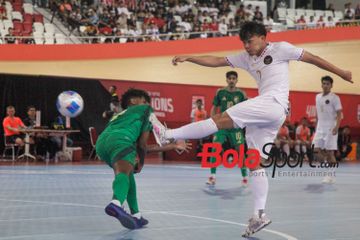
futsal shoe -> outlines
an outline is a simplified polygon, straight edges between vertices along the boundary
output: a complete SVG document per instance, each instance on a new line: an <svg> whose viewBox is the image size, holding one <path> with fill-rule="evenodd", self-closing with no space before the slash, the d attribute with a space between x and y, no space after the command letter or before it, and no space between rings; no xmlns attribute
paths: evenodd
<svg viewBox="0 0 360 240"><path fill-rule="evenodd" d="M335 182L335 178L329 176L325 176L323 180L322 181L323 184L334 184Z"/></svg>
<svg viewBox="0 0 360 240"><path fill-rule="evenodd" d="M207 185L211 186L215 186L216 182L216 178L211 176L210 176L207 181L206 184Z"/></svg>
<svg viewBox="0 0 360 240"><path fill-rule="evenodd" d="M105 211L107 215L114 217L119 220L122 225L126 228L131 229L135 229L137 228L137 224L133 216L126 212L123 208L124 207L119 206L118 201L114 200L116 201L113 200L106 206Z"/></svg>
<svg viewBox="0 0 360 240"><path fill-rule="evenodd" d="M135 221L137 225L137 228L142 228L142 227L147 225L149 222L148 220L142 217L138 218L134 217Z"/></svg>
<svg viewBox="0 0 360 240"><path fill-rule="evenodd" d="M167 130L166 126L163 125L157 118L153 112L150 116L149 120L151 123L153 127L153 133L156 141L159 146L162 146L167 144L170 143L170 140L166 139L165 135L165 131Z"/></svg>
<svg viewBox="0 0 360 240"><path fill-rule="evenodd" d="M245 231L242 236L246 238L249 237L255 233L259 231L271 223L271 220L267 218L265 214L261 214L263 215L261 217L255 216L249 219L249 223L246 230Z"/></svg>

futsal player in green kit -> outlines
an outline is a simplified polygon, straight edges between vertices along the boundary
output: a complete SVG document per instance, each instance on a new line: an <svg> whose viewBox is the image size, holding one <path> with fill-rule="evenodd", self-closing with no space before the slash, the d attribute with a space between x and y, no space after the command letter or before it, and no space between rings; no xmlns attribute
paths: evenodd
<svg viewBox="0 0 360 240"><path fill-rule="evenodd" d="M108 215L112 216L118 219L123 226L129 229L133 229L140 228L149 223L148 220L142 217L138 207L135 181L134 174L140 172L144 164L144 160L146 152L159 151L165 151L174 149L185 150L189 149L191 145L181 141L165 145L161 147L156 145L152 146L147 146L147 142L152 126L149 120L154 113L150 105L150 98L146 91L136 89L130 89L122 95L121 103L123 111L113 116L106 128L100 135L96 143L96 151L100 159L108 164L114 171L115 177L112 185L113 193L113 200L106 206L105 211ZM127 201L131 214L125 211L123 207L125 201ZM137 154L139 158L138 164L136 161Z"/></svg>
<svg viewBox="0 0 360 240"><path fill-rule="evenodd" d="M247 100L246 94L240 89L236 87L238 80L238 76L237 72L233 71L226 72L227 87L219 89L216 94L213 101L213 105L211 111L211 116L217 115L218 111L223 112L234 105L240 102ZM220 143L222 146L226 141L229 147L238 151L240 145L245 143L245 137L244 130L239 128L232 129L228 129L220 130L214 134L213 141L215 143ZM206 184L212 186L214 186L216 182L216 168L211 168L211 174ZM241 168L241 173L243 177L242 185L246 187L248 182L247 177L247 167ZM211 158L210 161L215 163L215 158Z"/></svg>

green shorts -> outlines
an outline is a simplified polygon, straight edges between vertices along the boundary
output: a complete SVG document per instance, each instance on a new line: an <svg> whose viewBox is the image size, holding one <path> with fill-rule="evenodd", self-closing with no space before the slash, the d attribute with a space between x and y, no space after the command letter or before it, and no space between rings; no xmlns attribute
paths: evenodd
<svg viewBox="0 0 360 240"><path fill-rule="evenodd" d="M100 159L106 162L112 168L114 163L120 160L126 161L135 166L136 162L136 157L137 153L135 144L131 142L127 139L122 136L119 136L119 134L110 134L106 135L102 135L97 139L96 146L96 152Z"/></svg>
<svg viewBox="0 0 360 240"><path fill-rule="evenodd" d="M214 134L213 141L214 142L220 143L223 144L226 142L228 142L230 146L230 148L237 148L240 144L244 144L245 143L245 139L244 132L242 129L227 129L223 130L220 130Z"/></svg>

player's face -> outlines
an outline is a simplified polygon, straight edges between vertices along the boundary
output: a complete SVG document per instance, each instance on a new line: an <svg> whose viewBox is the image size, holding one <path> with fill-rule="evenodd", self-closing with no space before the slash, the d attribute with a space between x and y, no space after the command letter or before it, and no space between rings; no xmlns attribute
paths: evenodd
<svg viewBox="0 0 360 240"><path fill-rule="evenodd" d="M329 81L322 81L322 88L324 93L329 93L331 91L332 85Z"/></svg>
<svg viewBox="0 0 360 240"><path fill-rule="evenodd" d="M248 53L248 54L252 56L255 55L259 56L262 52L266 46L266 43L265 36L252 36L252 37L244 41L243 42L245 49Z"/></svg>
<svg viewBox="0 0 360 240"><path fill-rule="evenodd" d="M235 88L236 85L238 81L238 78L236 76L232 75L230 75L227 79L227 83L229 88Z"/></svg>

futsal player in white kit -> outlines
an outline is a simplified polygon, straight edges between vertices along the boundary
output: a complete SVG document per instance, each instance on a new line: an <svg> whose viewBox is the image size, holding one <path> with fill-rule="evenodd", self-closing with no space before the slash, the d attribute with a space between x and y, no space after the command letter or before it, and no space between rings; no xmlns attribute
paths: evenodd
<svg viewBox="0 0 360 240"><path fill-rule="evenodd" d="M331 92L331 89L333 85L333 79L329 76L323 76L321 80L323 92L316 95L317 124L316 129L315 135L313 140L314 150L317 160L322 161L327 160L331 164L336 164L336 159L334 153L337 149L338 131L342 117L342 107L340 99L336 94ZM324 177L323 183L328 183L330 184L335 182L335 178L329 175Z"/></svg>
<svg viewBox="0 0 360 240"><path fill-rule="evenodd" d="M244 45L246 51L226 57L208 56L174 56L173 61L174 66L182 62L189 62L208 67L224 67L229 66L243 69L249 72L257 82L259 92L259 96L237 104L230 108L225 112L216 115L206 120L189 124L176 129L167 129L154 117L152 121L153 129L157 140L160 144L165 143L171 139L199 139L215 133L220 129L241 128L246 127L246 140L249 148L256 149L260 152L261 160L265 160L268 156L264 154L262 148L267 143L273 143L279 129L283 123L288 109L289 84L288 67L290 60L298 60L310 63L336 74L345 80L351 82L351 72L343 70L312 54L287 42L266 42L266 31L264 25L253 22L248 22L243 25L240 31L240 38ZM260 165L253 169L250 185L254 198L254 216L250 218L248 226L242 237L248 237L271 223L270 219L264 214L268 190L268 180L264 170Z"/></svg>

